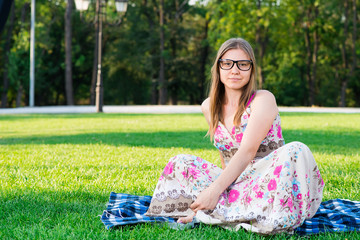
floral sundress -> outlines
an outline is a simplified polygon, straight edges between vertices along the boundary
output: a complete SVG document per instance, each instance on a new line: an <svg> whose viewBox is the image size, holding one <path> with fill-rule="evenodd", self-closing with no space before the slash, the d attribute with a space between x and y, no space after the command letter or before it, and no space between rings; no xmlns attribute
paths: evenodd
<svg viewBox="0 0 360 240"><path fill-rule="evenodd" d="M222 193L214 210L197 211L196 217L198 221L208 224L214 224L237 231L241 227L251 231L263 234L273 234L283 232L292 233L294 229L302 224L304 220L312 217L316 212L321 202L324 183L312 154L308 147L302 143L296 142L285 144L282 134L280 116L277 115L267 135L261 144L255 157L237 179ZM170 159L161 175L154 192L150 206L146 215L153 216L166 216L175 218L192 214L190 206L200 192L206 188L220 175L223 170L215 165L197 156L181 154ZM239 147L251 113L249 106L242 116L240 126L234 127L230 133L220 121L214 135L214 145L221 151L226 166Z"/></svg>

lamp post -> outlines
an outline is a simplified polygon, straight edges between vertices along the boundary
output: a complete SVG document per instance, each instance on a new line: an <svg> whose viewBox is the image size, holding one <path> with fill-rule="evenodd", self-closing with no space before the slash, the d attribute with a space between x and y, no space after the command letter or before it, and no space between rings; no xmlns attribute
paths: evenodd
<svg viewBox="0 0 360 240"><path fill-rule="evenodd" d="M31 26L30 45L30 85L29 92L30 90L29 97L29 105L30 107L34 107L35 103L35 0L32 0L31 3Z"/></svg>
<svg viewBox="0 0 360 240"><path fill-rule="evenodd" d="M103 20L101 15L103 14L102 9L104 0L96 0L96 17L97 27L96 31L97 41L98 42L97 47L98 56L96 88L96 112L103 112L103 97L102 74L102 24ZM115 4L117 12L121 13L125 13L127 9L128 0L115 0ZM83 11L88 9L91 0L75 0L76 7L79 11Z"/></svg>

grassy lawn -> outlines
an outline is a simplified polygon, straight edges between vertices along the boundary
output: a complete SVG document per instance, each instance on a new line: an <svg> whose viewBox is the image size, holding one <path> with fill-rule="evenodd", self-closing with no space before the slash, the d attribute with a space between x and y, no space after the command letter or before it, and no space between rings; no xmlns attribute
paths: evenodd
<svg viewBox="0 0 360 240"><path fill-rule="evenodd" d="M202 225L196 229L181 231L172 230L165 227L144 224L140 225L123 227L108 231L104 227L99 218L105 208L111 191L140 195L151 195L162 170L169 158L177 154L186 153L196 155L220 165L218 153L209 141L209 138L204 138L208 126L201 114L159 115L99 114L71 115L0 115L0 239L231 239L297 239L297 236L280 235L271 237L265 237L243 231L233 232L214 227ZM286 142L301 141L308 145L314 154L325 182L324 201L335 198L342 198L360 201L360 173L360 114L336 114L282 113L282 127ZM310 237L312 239L360 239L360 233L342 233L338 234L322 234Z"/></svg>

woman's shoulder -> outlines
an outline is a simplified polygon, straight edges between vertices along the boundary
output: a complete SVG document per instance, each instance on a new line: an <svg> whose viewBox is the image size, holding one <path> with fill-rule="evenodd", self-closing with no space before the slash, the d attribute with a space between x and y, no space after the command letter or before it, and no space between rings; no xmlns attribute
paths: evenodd
<svg viewBox="0 0 360 240"><path fill-rule="evenodd" d="M210 104L210 97L207 98L202 102L201 107L202 110L209 110Z"/></svg>
<svg viewBox="0 0 360 240"><path fill-rule="evenodd" d="M271 104L271 105L275 104L276 106L276 100L274 94L267 90L259 90L255 92L257 93L256 94L253 101L254 103L258 102Z"/></svg>
<svg viewBox="0 0 360 240"><path fill-rule="evenodd" d="M258 90L256 93L255 97L251 105L252 110L254 110L256 108L263 110L266 110L266 112L273 113L273 114L278 113L278 110L275 97L270 91L266 90Z"/></svg>
<svg viewBox="0 0 360 240"><path fill-rule="evenodd" d="M266 98L271 98L275 99L275 96L270 91L266 90L257 90L255 96L257 97L261 96L259 97Z"/></svg>
<svg viewBox="0 0 360 240"><path fill-rule="evenodd" d="M210 123L210 98L208 98L204 100L201 105L201 109L203 113L205 118L206 118L207 122Z"/></svg>

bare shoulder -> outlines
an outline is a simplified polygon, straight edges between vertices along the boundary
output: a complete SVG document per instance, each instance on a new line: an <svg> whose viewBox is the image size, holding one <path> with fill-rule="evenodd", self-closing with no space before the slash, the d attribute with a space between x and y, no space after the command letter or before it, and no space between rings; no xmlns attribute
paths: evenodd
<svg viewBox="0 0 360 240"><path fill-rule="evenodd" d="M210 121L210 98L208 98L204 100L201 105L201 109L207 122L208 122L209 125Z"/></svg>
<svg viewBox="0 0 360 240"><path fill-rule="evenodd" d="M257 109L266 110L267 113L271 113L276 115L278 112L278 110L275 97L270 91L264 90L260 90L256 92L256 95L253 101L252 106L253 110Z"/></svg>
<svg viewBox="0 0 360 240"><path fill-rule="evenodd" d="M256 93L256 97L259 98L269 100L274 100L275 102L275 97L270 91L266 90L258 90Z"/></svg>

